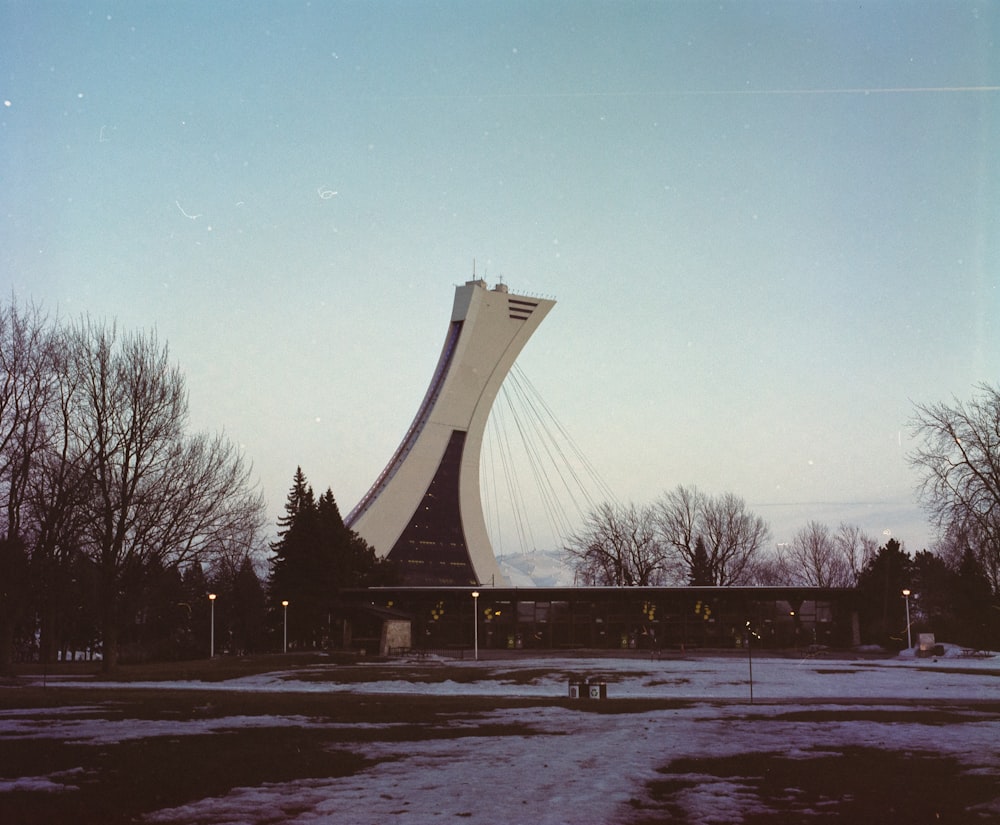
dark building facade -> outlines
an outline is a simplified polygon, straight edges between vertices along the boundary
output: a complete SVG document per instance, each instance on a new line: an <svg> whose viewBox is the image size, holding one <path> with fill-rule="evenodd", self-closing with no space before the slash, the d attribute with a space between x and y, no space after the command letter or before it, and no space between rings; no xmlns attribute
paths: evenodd
<svg viewBox="0 0 1000 825"><path fill-rule="evenodd" d="M859 643L854 590L800 587L605 587L471 588L400 587L345 591L342 595L346 602L391 608L411 616L414 648L434 649L472 647L476 638L480 649L532 649L552 651L579 649L642 649L655 650L744 647L748 628L754 633L753 645L768 649L819 647L847 648Z"/></svg>

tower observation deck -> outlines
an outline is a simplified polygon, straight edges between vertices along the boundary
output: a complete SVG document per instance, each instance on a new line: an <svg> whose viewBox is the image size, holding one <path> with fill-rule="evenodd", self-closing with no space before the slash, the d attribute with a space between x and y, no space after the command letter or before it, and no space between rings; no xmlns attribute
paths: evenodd
<svg viewBox="0 0 1000 825"><path fill-rule="evenodd" d="M480 492L480 459L485 429L496 395L525 344L556 301L511 294L503 283L490 290L484 280L472 280L456 288L450 324L430 385L412 423L397 450L375 482L344 521L374 548L378 556L396 561L405 586L505 585L487 533Z"/></svg>

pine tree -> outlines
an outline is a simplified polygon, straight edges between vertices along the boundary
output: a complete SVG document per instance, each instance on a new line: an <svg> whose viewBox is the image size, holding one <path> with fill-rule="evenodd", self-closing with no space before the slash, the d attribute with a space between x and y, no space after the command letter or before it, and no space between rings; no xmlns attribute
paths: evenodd
<svg viewBox="0 0 1000 825"><path fill-rule="evenodd" d="M708 554L701 536L697 538L694 552L690 566L689 586L713 586L714 580Z"/></svg>
<svg viewBox="0 0 1000 825"><path fill-rule="evenodd" d="M329 563L324 564L318 509L312 489L299 466L285 504L285 514L279 522L278 541L271 546L273 553L270 589L272 608L285 612L279 607L283 601L288 601L288 637L291 645L314 647L321 642L327 621L330 591Z"/></svg>
<svg viewBox="0 0 1000 825"><path fill-rule="evenodd" d="M315 509L314 495L311 487L308 483L300 465L293 478L293 484L286 501L285 508L285 515L279 521L279 537L282 537L295 527L300 515L307 514Z"/></svg>
<svg viewBox="0 0 1000 825"><path fill-rule="evenodd" d="M393 584L397 582L393 566L388 562L377 558L373 549L345 525L333 494L329 488L317 500L300 467L295 474L285 507L285 514L279 522L279 539L272 546L270 597L273 614L284 620L285 610L281 603L287 600L288 636L290 645L313 646L322 644L330 634L332 622L339 614L338 593L339 589Z"/></svg>
<svg viewBox="0 0 1000 825"><path fill-rule="evenodd" d="M912 560L896 539L889 539L868 564L859 576L857 589L859 593L859 611L862 623L862 633L866 641L901 648L906 644L906 624L902 590L912 586Z"/></svg>
<svg viewBox="0 0 1000 825"><path fill-rule="evenodd" d="M234 644L239 652L252 653L260 652L264 645L266 605L266 595L252 560L248 556L243 562L234 579L231 590Z"/></svg>
<svg viewBox="0 0 1000 825"><path fill-rule="evenodd" d="M379 585L390 585L396 583L392 565L386 560L379 559L372 548L359 536L345 526L332 492L329 488L320 498L317 507L320 534L324 543L324 553L332 567L332 585L333 589L367 587Z"/></svg>
<svg viewBox="0 0 1000 825"><path fill-rule="evenodd" d="M942 558L925 549L915 554L912 567L912 593L910 601L911 625L914 632L933 632L939 640L953 640L955 619L957 574ZM915 642L917 637L911 633Z"/></svg>
<svg viewBox="0 0 1000 825"><path fill-rule="evenodd" d="M998 615L997 601L993 594L989 578L982 563L970 547L966 546L955 577L955 596L956 636L952 641L978 649L986 649L991 639L995 637L992 632L998 622L994 617Z"/></svg>
<svg viewBox="0 0 1000 825"><path fill-rule="evenodd" d="M332 588L353 586L352 565L349 549L349 532L344 523L331 489L328 489L318 500L317 507L318 532L321 543L321 553L329 568L330 584Z"/></svg>

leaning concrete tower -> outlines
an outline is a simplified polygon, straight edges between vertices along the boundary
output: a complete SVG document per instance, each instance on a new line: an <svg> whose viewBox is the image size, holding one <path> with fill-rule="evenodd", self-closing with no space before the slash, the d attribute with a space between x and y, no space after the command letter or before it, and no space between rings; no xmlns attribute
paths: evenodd
<svg viewBox="0 0 1000 825"><path fill-rule="evenodd" d="M346 524L374 547L378 555L396 560L406 585L431 586L505 584L487 534L480 493L480 456L486 424L495 399L518 354L555 302L551 300L510 294L503 283L489 290L484 280L472 280L457 288L447 337L426 394L411 425L388 465L346 519Z"/></svg>

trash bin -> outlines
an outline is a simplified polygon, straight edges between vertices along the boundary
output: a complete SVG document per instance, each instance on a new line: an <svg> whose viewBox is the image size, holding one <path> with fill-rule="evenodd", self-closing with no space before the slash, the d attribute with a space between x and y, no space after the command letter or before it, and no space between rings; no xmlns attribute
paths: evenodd
<svg viewBox="0 0 1000 825"><path fill-rule="evenodd" d="M574 682L572 680L569 684L569 698L574 699L607 699L607 687L605 682L598 682L587 679L581 682Z"/></svg>

